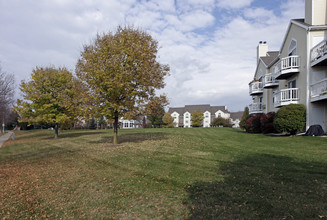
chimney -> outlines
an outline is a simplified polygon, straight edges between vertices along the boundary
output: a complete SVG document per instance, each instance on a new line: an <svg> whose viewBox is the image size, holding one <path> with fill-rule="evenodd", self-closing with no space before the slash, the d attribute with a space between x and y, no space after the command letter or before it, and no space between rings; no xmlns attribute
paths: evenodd
<svg viewBox="0 0 327 220"><path fill-rule="evenodd" d="M267 45L266 41L260 41L258 46L257 49L257 65L259 61L260 56L261 57L263 57L267 56L268 48L268 43Z"/></svg>
<svg viewBox="0 0 327 220"><path fill-rule="evenodd" d="M326 0L305 0L305 23L309 24L310 25L326 25L327 23L327 4Z"/></svg>

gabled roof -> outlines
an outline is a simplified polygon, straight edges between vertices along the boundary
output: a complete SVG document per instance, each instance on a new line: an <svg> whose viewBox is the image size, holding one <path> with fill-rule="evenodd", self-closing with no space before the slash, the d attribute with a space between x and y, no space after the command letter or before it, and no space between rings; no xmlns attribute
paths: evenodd
<svg viewBox="0 0 327 220"><path fill-rule="evenodd" d="M255 77L258 70L258 68L260 64L261 61L266 68L270 68L278 59L280 54L279 51L268 51L265 57L261 57L259 58L259 62L257 64L255 72ZM250 82L249 84L253 82L254 81L256 80L254 78L254 80Z"/></svg>
<svg viewBox="0 0 327 220"><path fill-rule="evenodd" d="M310 25L306 23L305 24L305 19L301 18L303 19L291 19L291 21L289 22L293 23L297 23L300 27L302 24L303 28L307 28L311 26Z"/></svg>
<svg viewBox="0 0 327 220"><path fill-rule="evenodd" d="M280 51L282 51L283 48L286 41L287 36L290 30L292 24L297 25L297 26L302 28L306 30L307 31L327 30L327 25L312 25L305 23L305 19L291 19L287 28L286 33L284 36L283 42L282 42Z"/></svg>
<svg viewBox="0 0 327 220"><path fill-rule="evenodd" d="M242 111L238 111L240 112L231 112L230 114L230 118L232 118L234 120L239 119L240 121L242 117L244 112Z"/></svg>
<svg viewBox="0 0 327 220"><path fill-rule="evenodd" d="M279 56L279 51L269 51L268 53L267 51L267 56L263 57L260 57L260 58L267 68L268 67L269 67L272 62L276 60L275 59Z"/></svg>
<svg viewBox="0 0 327 220"><path fill-rule="evenodd" d="M208 104L204 104L206 105L185 105L185 107L169 108L168 112L171 113L176 112L181 115L185 113L186 112L188 112L192 114L195 110L197 110L203 113L207 111L208 111L212 114L214 114L218 111L220 110L223 112L228 113L228 111L226 108L226 106L211 106Z"/></svg>

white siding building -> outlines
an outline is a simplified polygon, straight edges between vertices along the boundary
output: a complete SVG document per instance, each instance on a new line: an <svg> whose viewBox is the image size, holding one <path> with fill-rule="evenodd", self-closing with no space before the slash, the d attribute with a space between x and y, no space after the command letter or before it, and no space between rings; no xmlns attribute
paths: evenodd
<svg viewBox="0 0 327 220"><path fill-rule="evenodd" d="M214 118L221 117L227 119L231 118L230 117L230 113L227 109L226 106L221 106L199 105L185 105L185 107L171 108L170 107L168 112L169 112L174 119L175 126L178 127L186 127L184 128L192 127L191 114L196 110L202 112L204 117L203 122L203 127L210 127L212 122Z"/></svg>
<svg viewBox="0 0 327 220"><path fill-rule="evenodd" d="M254 102L249 106L250 114L261 113L276 112L280 107L291 104L302 104L306 106L307 113L306 118L306 127L315 124L320 124L326 133L327 129L326 124L327 110L326 112L327 103L327 8L327 4L326 0L305 0L305 19L292 19L289 24L279 51L268 51L268 44L265 42L260 42L257 48L257 65L253 80L249 84L249 92Z"/></svg>
<svg viewBox="0 0 327 220"><path fill-rule="evenodd" d="M140 128L144 128L146 123L146 118L143 116L139 116L138 119L133 120L129 120L125 119L122 117L119 121L119 127L122 129L127 129Z"/></svg>

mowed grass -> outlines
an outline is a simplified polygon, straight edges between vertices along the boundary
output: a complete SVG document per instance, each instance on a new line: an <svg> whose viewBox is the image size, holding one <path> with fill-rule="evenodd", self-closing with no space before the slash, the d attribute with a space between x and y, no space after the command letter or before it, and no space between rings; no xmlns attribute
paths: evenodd
<svg viewBox="0 0 327 220"><path fill-rule="evenodd" d="M0 216L5 219L36 218L69 219L73 218L140 219L290 219L318 219L327 218L327 138L317 137L274 137L250 134L237 130L222 128L194 128L190 129L152 129L120 130L119 137L121 144L115 146L111 144L112 130L78 130L61 132L58 140L53 139L53 131L43 130L16 132L16 140L7 142L0 150Z"/></svg>

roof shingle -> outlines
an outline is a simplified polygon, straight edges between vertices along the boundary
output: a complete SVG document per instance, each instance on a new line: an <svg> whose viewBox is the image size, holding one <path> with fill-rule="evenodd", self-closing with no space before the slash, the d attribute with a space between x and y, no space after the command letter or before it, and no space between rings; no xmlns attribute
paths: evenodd
<svg viewBox="0 0 327 220"><path fill-rule="evenodd" d="M185 107L183 107L169 108L168 112L171 113L176 112L181 115L182 114L183 114L186 112L190 112L191 114L196 110L197 110L204 113L204 112L208 111L212 114L214 114L218 111L220 110L226 113L230 113L229 112L226 107L227 106L210 106L209 104L206 104L202 105L185 105Z"/></svg>

